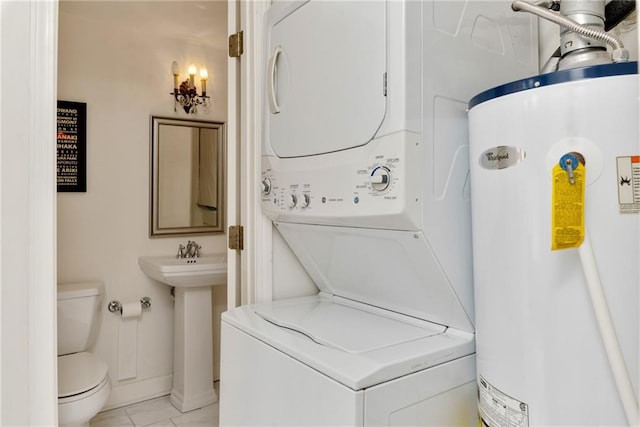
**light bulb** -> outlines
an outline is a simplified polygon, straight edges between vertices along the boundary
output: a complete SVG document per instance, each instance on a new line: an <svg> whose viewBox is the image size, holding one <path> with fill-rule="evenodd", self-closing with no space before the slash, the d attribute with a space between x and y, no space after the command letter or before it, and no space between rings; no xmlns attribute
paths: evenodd
<svg viewBox="0 0 640 427"><path fill-rule="evenodd" d="M205 96L207 91L206 85L208 77L208 74L206 68L205 69L204 67L200 69L201 84L202 90L202 95Z"/></svg>
<svg viewBox="0 0 640 427"><path fill-rule="evenodd" d="M189 80L189 86L190 88L194 88L194 78L197 70L195 65L194 64L190 64L188 68Z"/></svg>
<svg viewBox="0 0 640 427"><path fill-rule="evenodd" d="M175 61L174 60L171 66L172 75L177 76L179 75L179 64Z"/></svg>
<svg viewBox="0 0 640 427"><path fill-rule="evenodd" d="M179 70L179 66L177 62L173 61L171 68L172 73L174 78L174 94L178 94L178 82Z"/></svg>

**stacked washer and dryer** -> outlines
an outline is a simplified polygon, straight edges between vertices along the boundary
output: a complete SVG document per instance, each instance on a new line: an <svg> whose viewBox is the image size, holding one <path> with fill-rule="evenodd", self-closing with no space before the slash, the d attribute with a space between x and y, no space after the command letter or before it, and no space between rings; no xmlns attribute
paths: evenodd
<svg viewBox="0 0 640 427"><path fill-rule="evenodd" d="M477 421L468 138L466 103L475 94L492 86L537 73L537 21L529 15L513 13L509 1L312 1L274 2L267 15L266 93L262 167L262 207L319 289L317 295L243 306L222 314L220 425L474 425Z"/></svg>

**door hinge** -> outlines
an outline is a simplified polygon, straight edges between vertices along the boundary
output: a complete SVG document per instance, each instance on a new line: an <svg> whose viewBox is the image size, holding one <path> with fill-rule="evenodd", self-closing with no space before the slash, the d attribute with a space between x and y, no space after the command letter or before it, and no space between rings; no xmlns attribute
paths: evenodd
<svg viewBox="0 0 640 427"><path fill-rule="evenodd" d="M228 244L229 249L243 250L243 226L240 225L236 226L229 226L228 234L229 238Z"/></svg>
<svg viewBox="0 0 640 427"><path fill-rule="evenodd" d="M240 57L243 53L243 30L229 36L229 57Z"/></svg>

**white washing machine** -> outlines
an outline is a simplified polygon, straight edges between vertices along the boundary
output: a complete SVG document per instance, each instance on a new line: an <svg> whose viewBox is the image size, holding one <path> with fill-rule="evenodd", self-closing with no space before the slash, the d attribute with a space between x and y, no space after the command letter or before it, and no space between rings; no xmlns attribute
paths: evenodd
<svg viewBox="0 0 640 427"><path fill-rule="evenodd" d="M239 307L222 314L220 425L474 425L477 421L476 402L468 150L466 103L474 94L505 81L537 74L537 22L533 17L512 12L509 1L313 1L275 2L268 13L264 138L263 143L262 207L320 291L318 295Z"/></svg>

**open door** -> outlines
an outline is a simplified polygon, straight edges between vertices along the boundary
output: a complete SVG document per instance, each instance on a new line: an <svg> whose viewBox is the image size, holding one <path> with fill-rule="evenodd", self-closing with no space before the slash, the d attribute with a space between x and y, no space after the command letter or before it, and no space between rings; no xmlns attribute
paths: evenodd
<svg viewBox="0 0 640 427"><path fill-rule="evenodd" d="M262 127L262 98L264 83L264 43L262 18L270 6L270 2L251 2L228 0L228 26L230 36L242 31L243 53L238 57L230 57L228 69L228 95L227 200L227 226L241 225L243 229L243 250L228 249L228 273L227 310L239 305L271 300L272 296L271 278L272 222L261 213L259 187L261 172L260 166Z"/></svg>
<svg viewBox="0 0 640 427"><path fill-rule="evenodd" d="M240 130L238 121L239 115L239 95L240 91L238 75L240 67L240 58L229 56L227 78L228 85L227 142L227 149L226 170L227 174L226 189L226 207L227 235L228 239L230 227L240 225L239 198L238 194L240 178L239 153ZM240 282L241 250L233 249L228 244L227 251L227 311L239 305L241 292ZM240 2L236 0L228 0L228 33L230 37L239 31L237 18Z"/></svg>

